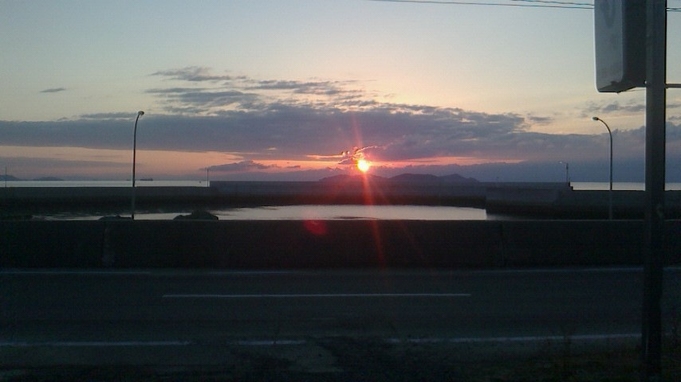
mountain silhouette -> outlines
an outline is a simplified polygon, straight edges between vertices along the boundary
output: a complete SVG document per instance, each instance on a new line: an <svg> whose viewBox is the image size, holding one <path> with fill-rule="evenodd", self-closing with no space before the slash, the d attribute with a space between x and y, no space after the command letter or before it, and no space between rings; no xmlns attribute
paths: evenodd
<svg viewBox="0 0 681 382"><path fill-rule="evenodd" d="M447 183L478 183L479 181L474 178L467 178L457 174L452 174L444 176L438 176L430 174L419 174L405 173L389 178L373 175L337 175L320 179L320 182L336 182L340 183L345 182L357 182L361 181L367 176L370 182L389 182L432 183L436 182Z"/></svg>

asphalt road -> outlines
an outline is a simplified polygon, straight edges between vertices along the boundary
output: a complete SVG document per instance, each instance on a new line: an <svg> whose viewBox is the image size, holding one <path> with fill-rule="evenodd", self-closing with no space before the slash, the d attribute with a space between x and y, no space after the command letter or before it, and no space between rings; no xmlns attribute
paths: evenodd
<svg viewBox="0 0 681 382"><path fill-rule="evenodd" d="M475 343L506 341L532 341L569 336L574 339L635 338L640 334L642 277L641 268L601 269L454 271L426 270L380 270L245 272L221 272L181 270L102 271L0 270L0 368L59 364L156 363L202 363L219 362L222 345L250 347L305 344L312 338L374 338L382 341L423 343L441 341ZM681 268L667 268L665 272L663 311L666 330L671 330L672 320L681 313ZM184 349L181 358L177 349Z"/></svg>

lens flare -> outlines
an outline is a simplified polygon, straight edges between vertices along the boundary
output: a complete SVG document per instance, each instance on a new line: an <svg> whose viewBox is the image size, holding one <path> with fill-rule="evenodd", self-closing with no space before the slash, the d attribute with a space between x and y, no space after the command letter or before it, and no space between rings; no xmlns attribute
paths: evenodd
<svg viewBox="0 0 681 382"><path fill-rule="evenodd" d="M357 167L361 172L366 173L371 167L371 166L370 162L364 159L360 159L358 160L357 161Z"/></svg>

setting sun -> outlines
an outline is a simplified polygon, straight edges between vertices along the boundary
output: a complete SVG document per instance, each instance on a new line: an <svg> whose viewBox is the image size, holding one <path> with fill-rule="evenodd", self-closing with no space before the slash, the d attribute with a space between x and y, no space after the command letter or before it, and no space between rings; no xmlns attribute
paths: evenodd
<svg viewBox="0 0 681 382"><path fill-rule="evenodd" d="M359 159L357 162L357 169L364 173L368 171L370 169L371 165L367 160L363 159Z"/></svg>

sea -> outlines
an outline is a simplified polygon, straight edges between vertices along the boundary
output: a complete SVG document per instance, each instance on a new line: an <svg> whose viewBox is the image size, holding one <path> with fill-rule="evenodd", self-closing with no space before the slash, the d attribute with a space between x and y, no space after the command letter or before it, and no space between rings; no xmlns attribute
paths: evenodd
<svg viewBox="0 0 681 382"><path fill-rule="evenodd" d="M95 180L77 181L59 180L41 181L22 180L18 181L0 181L0 186L9 187L97 187L131 187L131 181L107 181ZM136 179L135 187L210 187L210 181L200 180L196 181L192 180L152 180Z"/></svg>
<svg viewBox="0 0 681 382"><path fill-rule="evenodd" d="M393 220L397 219L406 220L490 220L505 219L509 217L491 215L483 208L440 206L397 205L292 205L288 206L269 206L242 208L223 208L208 211L222 220ZM5 181L3 187L131 187L131 181ZM135 187L210 187L210 182L205 180L197 181L168 181L156 180L152 181L138 180ZM191 210L153 211L138 210L135 214L135 220L171 220L177 216L191 213ZM98 220L103 214L67 213L54 213L47 215L34 215L35 219L50 220ZM609 182L571 182L573 190L609 190ZM618 182L613 184L613 190L645 190L644 183L628 183ZM670 183L666 185L666 190L681 190L681 183ZM125 216L126 212L121 212L121 216Z"/></svg>
<svg viewBox="0 0 681 382"><path fill-rule="evenodd" d="M441 206L392 205L288 205L284 206L268 206L241 208L224 208L207 210L221 220L350 220L490 220L485 209L477 208ZM186 215L193 212L189 210L155 211L136 210L135 220L171 220L180 215ZM48 215L33 214L33 219L44 220L98 220L103 214L71 213L52 213ZM123 211L120 216L129 216L129 212Z"/></svg>
<svg viewBox="0 0 681 382"><path fill-rule="evenodd" d="M54 180L8 180L3 183L0 180L0 187L107 187L131 187L130 180ZM138 179L135 183L135 187L210 187L210 181L202 180L150 180ZM574 190L608 190L611 185L607 182L569 182ZM641 182L614 182L612 186L613 190L641 191L645 190L645 183ZM681 183L667 183L664 188L669 191L681 191Z"/></svg>
<svg viewBox="0 0 681 382"><path fill-rule="evenodd" d="M131 181L103 181L99 180L81 181L25 181L0 181L0 187L105 187L131 187ZM143 180L136 180L136 187L210 187L210 181L202 180ZM609 182L571 182L570 184L574 190L609 190ZM613 190L638 190L643 191L646 185L642 182L613 182ZM667 183L665 187L668 190L681 190L681 183Z"/></svg>
<svg viewBox="0 0 681 382"><path fill-rule="evenodd" d="M609 182L571 182L570 184L574 190L609 190ZM613 190L632 191L645 191L645 183L641 182L613 182ZM664 188L669 191L677 191L681 190L681 183L667 183Z"/></svg>

